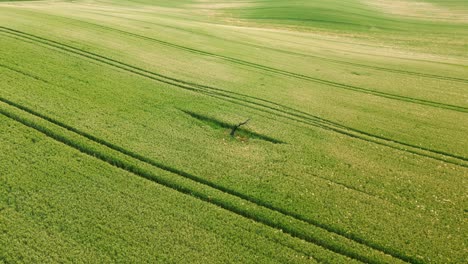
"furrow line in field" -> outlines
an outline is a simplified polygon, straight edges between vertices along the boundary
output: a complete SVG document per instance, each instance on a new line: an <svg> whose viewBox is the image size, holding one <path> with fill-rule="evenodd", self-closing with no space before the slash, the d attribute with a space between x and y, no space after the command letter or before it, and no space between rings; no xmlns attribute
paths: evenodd
<svg viewBox="0 0 468 264"><path fill-rule="evenodd" d="M291 236L308 242L314 244L338 254L366 263L381 263L382 259L378 258L374 255L365 256L359 250L364 249L361 247L368 247L377 252L380 257L388 256L405 262L416 263L422 262L414 257L404 255L400 253L396 255L391 254L393 250L386 252L382 251L336 233L317 226L321 231L312 231L312 233L319 232L325 233L332 236L331 240L327 240L322 237L309 233L300 223L308 224L301 220L270 209L260 205L253 204L260 208L256 211L252 211L233 204L233 201L228 201L219 197L212 197L204 192L193 187L182 186L175 182L155 174L136 165L128 161L116 157L104 152L89 147L84 144L68 138L48 128L35 123L27 119L0 108L0 114L10 118L53 139L77 150L91 157L96 158L106 163L135 175L152 181L184 194L186 194L224 209L236 214L272 228L280 230ZM283 224L293 221L299 225L298 229L294 226ZM241 200L250 204L247 200L240 198ZM284 218L286 219L278 219L278 217ZM337 243L336 239L341 240ZM365 251L367 255L370 252ZM230 194L222 193L226 195Z"/></svg>
<svg viewBox="0 0 468 264"><path fill-rule="evenodd" d="M28 39L66 52L71 53L121 69L135 74L161 82L195 92L201 92L202 88L214 90L209 93L218 95L218 98L225 97L239 101L243 101L263 107L267 108L300 118L304 118L325 123L330 128L329 130L356 138L386 146L411 153L466 167L468 166L464 164L468 158L442 151L430 149L395 140L356 129L345 126L338 123L308 114L308 117L280 110L273 107L237 98L233 96L224 94L229 92L221 89L180 80L162 75L121 62L93 53L81 50L71 46L32 35L18 31L4 31L0 26L0 33L12 34L19 37ZM447 157L453 159L460 161L450 161L449 159L437 157L438 155ZM421 153L420 150L430 154Z"/></svg>
<svg viewBox="0 0 468 264"><path fill-rule="evenodd" d="M0 101L10 106L18 109L76 134L103 146L137 160L158 168L180 176L187 179L214 189L260 206L314 226L356 242L363 245L397 258L401 253L387 249L361 238L340 229L303 216L299 214L286 210L273 204L229 188L215 183L198 176L186 172L163 164L159 162L114 144L68 125L62 122L52 118L0 96ZM352 187L321 177L316 176L319 178L361 193L380 199L382 198L363 192Z"/></svg>
<svg viewBox="0 0 468 264"><path fill-rule="evenodd" d="M26 39L27 42L39 43L52 48L53 49L67 53L70 53L90 59L92 61L101 63L110 66L144 77L160 82L179 87L188 90L196 92L200 90L199 88L186 85L184 81L177 81L177 79L172 78L163 76L158 74L149 72L145 70L130 66L124 63L121 63L114 60L110 59L88 52L84 51L71 47L63 47L56 43L49 43L43 40L35 39L31 37L13 34L13 38L20 40ZM0 26L0 34L3 33L11 34L11 32L6 32L2 31Z"/></svg>
<svg viewBox="0 0 468 264"><path fill-rule="evenodd" d="M246 46L274 51L277 52L292 55L311 58L343 65L348 65L363 68L381 71L414 76L436 79L440 80L457 82L468 83L468 79L447 76L418 72L403 70L389 68L369 65L334 59L309 54L305 53L297 52L265 46L241 41L228 39L217 36L211 34L198 32L194 30L190 30L180 27L178 27L161 23L157 23L149 21L125 17L106 14L101 13L97 12L88 12L104 16L113 17L123 19L130 21L134 21L158 26L171 28L177 30L186 32L197 35L205 36L218 39L226 42L235 43Z"/></svg>
<svg viewBox="0 0 468 264"><path fill-rule="evenodd" d="M254 218L253 216L249 216L247 212L237 212L231 208L229 204L223 205L219 205L220 202L214 201L210 197L191 189L186 188L161 179L155 174L145 171L137 166L131 165L123 161L114 158L110 156L87 148L59 134L54 133L53 131L49 129L36 124L28 120L4 110L0 108L0 114L5 116L26 126L37 131L54 140L79 151L82 153L99 160L137 176L141 177L176 191L222 208L233 213L262 224L266 225L275 229L281 229L281 227L272 226ZM289 245L282 244L297 252L303 254L308 255L308 253L302 250L296 248ZM304 239L291 235L292 236L304 240Z"/></svg>
<svg viewBox="0 0 468 264"><path fill-rule="evenodd" d="M289 77L317 83L332 87L363 93L384 98L428 106L460 112L468 112L468 108L460 106L453 105L421 99L404 96L383 92L361 87L339 83L292 72L271 67L255 63L234 58L222 55L200 50L149 37L111 27L71 18L64 18L74 21L78 21L79 23L88 24L98 28L101 28L108 31L112 31L134 37L154 42L159 44L200 55L212 57L233 63L273 73Z"/></svg>

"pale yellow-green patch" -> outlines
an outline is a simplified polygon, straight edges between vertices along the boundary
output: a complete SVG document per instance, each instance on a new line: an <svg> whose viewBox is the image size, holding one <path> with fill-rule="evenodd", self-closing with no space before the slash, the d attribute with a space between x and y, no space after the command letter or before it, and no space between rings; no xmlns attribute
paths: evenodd
<svg viewBox="0 0 468 264"><path fill-rule="evenodd" d="M364 3L381 11L388 14L406 17L409 18L421 20L455 22L468 23L468 11L444 7L435 4L422 1L396 0L363 0Z"/></svg>

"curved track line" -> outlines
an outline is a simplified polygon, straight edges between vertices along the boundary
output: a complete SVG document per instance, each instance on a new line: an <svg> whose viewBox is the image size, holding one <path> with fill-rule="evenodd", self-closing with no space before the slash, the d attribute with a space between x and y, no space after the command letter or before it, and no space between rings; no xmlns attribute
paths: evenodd
<svg viewBox="0 0 468 264"><path fill-rule="evenodd" d="M156 175L126 161L121 160L99 151L90 149L83 145L67 138L49 129L4 110L0 108L0 114L12 119L53 139L77 150L87 155L100 160L111 165L136 175L155 182L179 192L192 196L202 201L207 202L244 217L273 228L282 230L293 237L298 238L326 249L338 254L366 263L379 263L379 261L361 255L355 252L349 252L334 243L318 239L309 235L303 234L291 227L279 224L276 220L268 218L264 216L259 216L254 213L231 204L212 198L200 191L181 186L169 180L161 178ZM381 250L378 245L371 245L364 244L365 240L347 237L349 234L345 232L344 235L326 229L319 224L314 226L359 244L373 249L386 254L403 261L413 263L420 263L420 260L405 255L392 249ZM270 209L285 216L289 216L281 212ZM307 223L300 219L290 216L296 220ZM260 207L268 208L262 205L256 205ZM102 145L99 141L97 143Z"/></svg>
<svg viewBox="0 0 468 264"><path fill-rule="evenodd" d="M259 111L308 125L314 126L326 130L347 136L394 149L416 155L429 158L463 167L468 167L468 158L448 153L446 155L442 151L432 150L425 148L390 139L388 141L386 138L368 133L361 134L358 130L353 129L349 130L344 126L340 125L338 128L320 121L312 120L297 115L284 112L284 114L260 108L258 106L275 110L274 108L268 107L250 102L245 101L241 102L205 91L200 92L216 98ZM254 106L248 105L253 104Z"/></svg>
<svg viewBox="0 0 468 264"><path fill-rule="evenodd" d="M346 234L342 236L348 235L346 236L352 236L348 239L350 239L354 241L361 242L365 243L366 241L365 240L361 241L358 240L361 238L358 238L351 234L352 235ZM320 227L322 227L318 225L324 225L321 223L316 223L314 224ZM108 64L116 67L118 66L114 65L108 63ZM305 222L307 221L305 220L304 220L298 219ZM393 256L394 255L399 253L397 252L398 253L393 253ZM312 221L309 218L308 222ZM304 217L302 216L296 216L299 217ZM372 246L366 245L370 247ZM391 256L392 254L389 253ZM327 228L326 225L325 228ZM81 55L83 55L82 53ZM147 75L146 77L148 77ZM330 232L332 232L331 230Z"/></svg>
<svg viewBox="0 0 468 264"><path fill-rule="evenodd" d="M117 151L120 151L125 154L126 152L131 153L130 151L122 151L116 146L103 140L97 138L63 123L39 113L31 109L11 101L4 98L0 94L0 102L3 102L13 107L17 108L42 119L43 119L68 130L76 133L89 139L104 145L108 147ZM325 177L320 176L315 174L311 174L312 177L322 180L328 183L333 184L352 191L357 192L374 199L378 199L382 201L390 203L396 206L401 206L388 201L384 198L348 185L343 183L331 180ZM0 63L0 67L2 67L12 71L42 82L49 85L56 85L41 78L20 70L4 65ZM271 138L266 140L276 144L284 144L284 142ZM186 174L187 173L179 174L177 169L171 170L166 168L160 167L161 168L180 175ZM193 112L186 110L178 109L187 114L192 115ZM151 164L156 166L157 161L152 161L156 164ZM224 191L231 194L233 194L228 191ZM132 156L133 158L137 158L136 156Z"/></svg>
<svg viewBox="0 0 468 264"><path fill-rule="evenodd" d="M300 118L299 122L310 124L349 136L415 154L462 166L467 167L468 158L461 156L437 150L430 149L372 134L366 132L341 125L341 124L311 115L304 119L304 116L285 112L275 108L225 94L230 92L220 89L202 85L195 84L169 77L146 70L124 63L93 53L81 50L71 46L14 30L6 31L0 27L0 33L7 33L25 39L40 43L68 53L71 53L121 69L138 75L187 90L204 93L210 96L214 96L222 100L232 101L237 100L236 104L242 104L247 107L252 107L244 105L246 102L252 104L273 110L282 112L294 116L295 121ZM264 111L266 110L257 108L255 110ZM279 114L270 112L270 114ZM459 160L454 161L450 159Z"/></svg>
<svg viewBox="0 0 468 264"><path fill-rule="evenodd" d="M356 86L339 83L309 76L292 72L271 67L218 54L213 53L192 48L157 39L122 30L89 22L76 19L66 18L72 20L77 21L80 23L88 24L105 30L112 31L138 38L154 42L166 46L182 50L199 55L208 56L237 64L246 66L281 75L312 82L334 87L368 94L376 96L418 104L462 112L468 112L468 108L465 107L447 104L421 99L398 95L390 93L373 90Z"/></svg>
<svg viewBox="0 0 468 264"><path fill-rule="evenodd" d="M218 54L213 53L192 48L157 39L118 29L93 23L72 18L68 18L56 15L49 14L49 16L53 16L68 20L75 21L79 23L86 24L109 31L113 31L122 34L150 41L163 45L199 55L207 56L227 61L232 63L249 67L285 76L306 81L317 83L328 86L367 94L381 97L389 99L402 101L422 105L461 112L468 112L468 108L460 106L448 104L404 96L383 92L361 87L339 83L292 72L271 67ZM0 27L7 29L6 27Z"/></svg>
<svg viewBox="0 0 468 264"><path fill-rule="evenodd" d="M29 113L35 116L67 129L96 142L102 142L102 144L114 150L119 151L116 146L103 140L98 140L94 137L84 132L78 130L74 130L74 128L37 112L31 109L13 102L4 98L0 96L0 101ZM311 174L310 173L311 177L319 179L331 184L333 184L352 191L357 192L366 196L386 202L396 206L401 206L399 205L388 201L384 198L369 192L364 191L349 185L339 182L331 180L325 177L320 176L315 174ZM0 67L3 67L14 72L18 73L49 85L56 85L48 81L20 70L4 65L0 63ZM283 144L284 142L271 138L266 140L276 144ZM193 112L187 110L179 109L183 112L191 116ZM169 170L168 171L178 174L183 177L183 175L178 173L179 169ZM228 193L233 194L226 190L224 191ZM151 165L158 166L156 164ZM270 101L262 100L268 102ZM123 153L127 152L121 151ZM155 163L159 162L153 161ZM166 168L160 167L162 169ZM283 106L281 107L288 108ZM257 99L261 101L261 99Z"/></svg>
<svg viewBox="0 0 468 264"><path fill-rule="evenodd" d="M214 38L228 42L235 43L246 46L274 51L277 52L292 55L303 57L307 57L330 62L338 64L347 65L369 69L386 72L415 76L436 79L446 81L460 82L468 84L468 79L439 75L418 72L403 70L389 68L357 63L334 59L303 53L285 50L241 41L228 39L217 36L211 34L198 32L194 30L189 30L179 27L149 21L130 18L106 14L101 13L97 12L88 12L98 15L112 17L154 25L161 27L165 27L170 28L181 31L187 32L192 34Z"/></svg>
<svg viewBox="0 0 468 264"><path fill-rule="evenodd" d="M315 220L310 219L299 214L291 212L282 208L248 195L215 183L198 176L186 172L163 164L159 162L136 153L97 137L68 125L64 123L37 112L31 109L11 101L0 96L0 101L10 106L18 109L74 133L103 146L140 161L155 167L172 173L201 184L247 201L260 206L309 224L354 241L358 243L393 256L392 251L358 237L345 231L329 225L321 223ZM373 195L366 193L349 186L329 180L325 178L316 176L319 178L364 194L375 197ZM399 253L393 253L398 256Z"/></svg>

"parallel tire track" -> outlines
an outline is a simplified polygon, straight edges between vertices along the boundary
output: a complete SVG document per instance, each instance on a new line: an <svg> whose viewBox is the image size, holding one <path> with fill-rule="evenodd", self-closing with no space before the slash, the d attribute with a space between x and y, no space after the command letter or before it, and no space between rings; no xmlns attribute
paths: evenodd
<svg viewBox="0 0 468 264"><path fill-rule="evenodd" d="M193 83L169 77L134 66L90 52L81 50L71 46L19 31L0 26L0 33L8 34L23 40L27 40L60 50L67 53L71 53L80 56L129 72L154 80L191 91L205 94L216 98L245 106L256 110L283 117L292 120L315 126L338 133L370 142L382 145L410 153L454 164L468 168L468 158L438 150L429 149L377 135L342 125L338 123L302 112L297 110L291 111L287 111L292 109L269 101L250 96L246 96L236 93L213 87ZM248 98L273 104L275 107L252 101L246 98ZM235 96L243 96L244 98L238 98ZM276 106L282 107L284 109L278 109Z"/></svg>
<svg viewBox="0 0 468 264"><path fill-rule="evenodd" d="M415 262L415 260L398 252L391 249L387 249L382 247L378 245L373 245L373 243L367 241L352 234L348 234L345 232L340 230L336 230L332 227L327 226L321 223L315 222L309 219L304 219L304 217L299 215L292 216L297 219L314 225L325 229L326 230L347 238L359 243L370 247L398 258L412 262ZM71 52L81 56L87 55L84 51L77 52L70 51L72 50L73 47L69 47L71 50L67 50L62 46L56 44L55 48L58 48L68 52ZM99 61L121 69L128 70L126 67L120 66L110 63L102 58L106 57L102 57ZM41 42L31 36L29 39L40 43L54 47L54 45L51 45L45 41ZM136 68L131 72L150 78L156 79L150 75L142 75ZM192 91L203 92L207 91L201 91L196 88L190 87ZM90 53L86 57L97 60L95 58L89 55ZM286 212L284 214L290 214L292 213ZM18 37L24 37L23 35ZM185 88L183 85L181 88ZM127 67L132 67L130 66L127 65ZM169 84L176 85L171 83ZM113 61L117 63L117 61Z"/></svg>
<svg viewBox="0 0 468 264"><path fill-rule="evenodd" d="M464 167L468 167L468 158L442 151L434 150L398 141L384 137L372 134L359 130L347 127L337 123L323 119L315 120L312 118L305 117L295 114L284 112L277 112L266 110L262 108L256 107L259 106L269 109L275 109L264 105L256 104L246 100L241 102L213 94L202 92L210 96L223 100L259 111L288 119L289 120L317 127L326 130L341 134L350 137L391 148L416 155L433 159L452 164ZM254 104L256 106L252 106L248 104Z"/></svg>
<svg viewBox="0 0 468 264"><path fill-rule="evenodd" d="M163 164L159 162L136 153L77 129L64 123L37 112L31 109L9 100L0 96L0 101L10 106L18 109L67 130L108 148L145 163L155 167L178 175L182 177L204 185L247 201L257 205L312 225L369 247L373 249L403 260L407 260L411 258L391 249L388 249L340 229L317 221L287 210L256 198L207 180L203 178ZM343 186L347 188L353 188L348 186ZM364 194L371 195L366 193Z"/></svg>
<svg viewBox="0 0 468 264"><path fill-rule="evenodd" d="M108 142L98 139L87 133L74 129L74 128L54 119L39 113L31 109L8 100L0 96L0 101L29 113L35 116L43 119L67 129L96 142L98 142L110 148L119 151L118 147ZM346 184L328 179L328 178L313 174L310 175L313 177L322 180L334 185L353 191L372 198L373 199L378 199L382 201L389 202L385 199L370 192L367 192ZM15 68L10 67L0 63L0 69L1 67L49 85L55 85L39 77ZM179 170L164 166L161 166L160 168L185 177L183 172ZM138 159L139 154L132 153L123 149L120 149L121 152ZM267 137L267 141L277 144L284 144L286 143L276 139ZM188 110L178 109L193 117L196 115L201 116L201 115ZM223 189L224 192L235 195L234 190ZM157 167L161 164L153 160L151 164ZM208 182L211 187L215 188L215 186L211 186L212 182ZM267 100L258 99L258 100L268 102ZM220 190L225 187L216 187ZM251 201L246 195L245 199ZM285 105L281 107L288 109ZM144 162L144 158L139 160ZM201 180L199 183L205 184ZM205 94L213 97L213 95ZM273 104L275 103L271 102L269 103ZM395 204L393 205L400 206Z"/></svg>
<svg viewBox="0 0 468 264"><path fill-rule="evenodd" d="M76 19L62 17L62 18L78 22L83 24L87 24L95 27L146 40L170 47L196 54L215 58L237 64L285 76L321 84L328 86L367 94L386 98L423 105L460 112L468 112L468 108L464 107L421 99L398 95L355 86L326 80L292 72L271 67L247 61L209 52L187 47L169 42L114 28L93 23Z"/></svg>
<svg viewBox="0 0 468 264"><path fill-rule="evenodd" d="M1 114L41 133L53 139L77 150L87 155L143 178L150 180L184 194L192 196L198 199L212 204L232 212L236 214L273 228L282 230L293 237L301 239L329 250L335 253L366 263L379 263L379 260L365 256L357 252L350 251L350 248L340 246L339 242L331 242L297 230L292 226L285 225L276 219L271 219L263 215L257 215L256 213L229 203L218 198L214 198L198 190L179 185L173 181L162 178L155 174L126 161L106 153L90 148L83 144L68 138L46 127L42 126L9 111L0 108L0 114ZM413 263L420 263L420 260L403 254L392 249L380 250L378 245L367 245L357 240L321 227L320 225L314 225L314 226L339 237L349 240L362 246L366 246L378 252L386 254L402 261ZM79 131L69 126L63 127L52 122L39 116L35 116L83 137L87 138L100 145L108 147L106 142L90 135ZM138 155L127 151L120 147L110 144L110 148L122 154L132 157L135 155L137 160L143 159L142 162L149 163L147 158ZM290 217L298 221L306 223L306 222L289 215L254 202L250 202L262 208L265 208L286 217ZM15 108L19 105L13 103L3 98L1 101ZM249 201L235 195L232 195L242 200ZM159 165L155 165L155 167L165 169ZM121 150L128 152L129 154L122 152ZM19 108L21 111L29 112ZM83 135L78 134L83 133Z"/></svg>
<svg viewBox="0 0 468 264"><path fill-rule="evenodd" d="M91 13L96 14L103 16L113 17L123 19L130 21L134 21L158 26L161 27L166 27L186 32L193 34L205 36L218 39L229 42L240 44L246 46L263 49L270 50L281 53L304 57L307 57L330 62L338 64L347 65L363 68L387 72L421 77L441 80L446 81L451 81L455 82L468 83L468 79L425 73L404 70L375 66L364 64L356 63L340 60L332 59L324 57L303 53L280 49L255 44L247 42L240 41L227 39L210 34L198 32L193 30L188 30L183 28L170 25L143 20L130 18L119 16L100 13L96 12Z"/></svg>

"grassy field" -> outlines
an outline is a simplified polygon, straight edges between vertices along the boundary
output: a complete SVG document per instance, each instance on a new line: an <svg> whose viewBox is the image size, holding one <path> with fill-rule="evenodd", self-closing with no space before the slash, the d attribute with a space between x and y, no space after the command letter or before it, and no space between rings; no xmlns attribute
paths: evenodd
<svg viewBox="0 0 468 264"><path fill-rule="evenodd" d="M462 263L468 259L468 1L350 0L223 0L86 0L0 1L0 263L106 263L110 262L233 263ZM230 126L248 120L234 138L229 136Z"/></svg>

